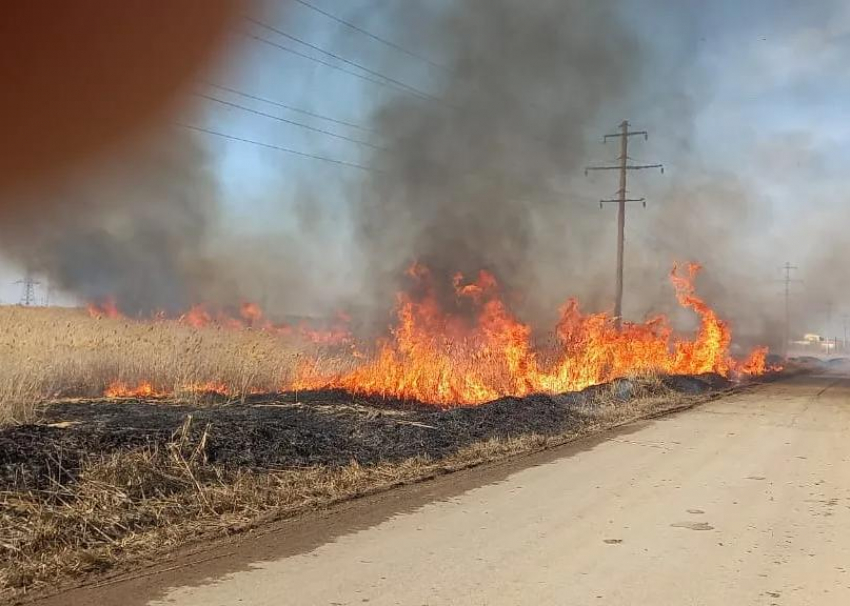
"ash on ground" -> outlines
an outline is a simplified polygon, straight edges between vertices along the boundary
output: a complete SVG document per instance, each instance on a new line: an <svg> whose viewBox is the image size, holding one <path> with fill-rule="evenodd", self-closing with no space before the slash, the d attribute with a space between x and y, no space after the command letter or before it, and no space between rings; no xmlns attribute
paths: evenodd
<svg viewBox="0 0 850 606"><path fill-rule="evenodd" d="M242 403L193 405L143 400L100 400L53 403L43 409L40 423L0 428L0 490L40 490L59 484L74 483L86 459L138 448L166 448L190 414L195 439L207 431L206 454L208 463L224 467L269 470L320 465L345 465L355 461L362 465L398 461L417 456L444 457L474 443L494 438L506 438L529 434L556 436L584 426L599 406L624 404L633 398L673 392L694 396L728 387L730 382L716 374L693 376L669 376L656 381L622 379L574 393L559 395L538 394L520 398L508 397L477 406L440 409L425 404L359 397L338 390L297 393L258 396Z"/></svg>

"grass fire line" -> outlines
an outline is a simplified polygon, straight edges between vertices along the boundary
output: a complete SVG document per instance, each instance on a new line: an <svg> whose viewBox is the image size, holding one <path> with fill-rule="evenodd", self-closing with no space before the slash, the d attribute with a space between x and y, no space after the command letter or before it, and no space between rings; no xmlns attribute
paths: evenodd
<svg viewBox="0 0 850 606"><path fill-rule="evenodd" d="M277 386L282 391L336 388L359 394L413 400L442 406L475 405L506 396L523 396L533 393L563 393L606 382L618 377L644 373L685 374L717 373L725 377L763 374L767 348L756 348L743 360L732 359L729 352L732 338L730 328L695 292L694 281L700 268L695 264L674 267L669 275L680 305L696 313L701 323L692 340L675 335L668 319L662 315L641 323L625 323L620 331L608 313L584 314L576 300L569 300L560 310L555 347L534 348L531 327L519 321L505 304L494 276L483 271L471 282L456 274L453 284L458 302L472 309L474 319L439 307L432 275L426 266L416 264L407 271L419 296L404 292L399 295L397 323L389 337L367 347L359 345L336 355L301 356L293 372L293 380ZM293 335L293 327L270 324L258 306L243 305L239 318L213 314L198 305L178 320L194 326L254 327L277 334ZM133 385L117 379L104 393L111 397L166 397L174 393L154 386L149 379ZM338 326L326 332L299 330L302 337L315 343L353 345L353 338L346 328ZM221 381L204 381L178 387L180 392L231 395L237 391Z"/></svg>
<svg viewBox="0 0 850 606"><path fill-rule="evenodd" d="M644 416L680 409L729 386L730 379L767 372L763 347L741 360L732 359L730 329L695 292L696 264L673 269L670 276L679 303L698 315L700 326L691 338L677 337L664 316L616 329L609 313L583 314L575 300L563 305L551 346L535 347L531 328L511 313L493 276L483 271L471 281L458 274L452 282L457 308L439 305L434 275L420 264L408 270L413 286L398 297L397 322L388 337L368 346L355 342L342 322L320 333L318 328L274 325L257 306L244 306L234 317L200 307L175 318L127 319L116 307L92 309L92 316L75 310L0 308L9 331L0 335L0 409L6 424L0 427L0 488L6 503L0 510L0 595L16 595L60 579L105 571L120 562L158 557L163 549L230 532L402 484L552 446ZM208 394L225 396L232 405L211 405Z"/></svg>

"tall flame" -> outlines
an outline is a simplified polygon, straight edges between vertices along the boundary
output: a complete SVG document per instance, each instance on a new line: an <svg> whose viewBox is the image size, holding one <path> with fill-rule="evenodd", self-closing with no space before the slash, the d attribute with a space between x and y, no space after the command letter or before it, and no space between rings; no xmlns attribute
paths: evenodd
<svg viewBox="0 0 850 606"><path fill-rule="evenodd" d="M630 374L650 371L680 374L720 373L757 374L765 371L765 348L756 349L747 360L735 361L729 354L731 336L729 327L695 292L693 283L700 267L691 263L682 270L675 266L670 275L679 304L697 313L701 325L692 341L675 337L667 317L659 316L642 323L627 323L618 331L610 314L583 314L576 300L570 300L562 307L556 329L557 344L550 348L535 348L531 328L517 319L503 302L495 276L482 271L474 281L466 282L461 274L454 277L456 300L474 309L474 318L466 321L461 315L448 313L439 305L428 269L415 264L408 273L419 285L424 295L416 298L405 292L398 296L397 323L390 338L379 343L375 355L359 361L347 371L327 374L316 361L302 364L292 387L299 389L340 388L357 393L423 401L440 405L477 404L505 396L523 396L537 392L557 393L572 391Z"/></svg>

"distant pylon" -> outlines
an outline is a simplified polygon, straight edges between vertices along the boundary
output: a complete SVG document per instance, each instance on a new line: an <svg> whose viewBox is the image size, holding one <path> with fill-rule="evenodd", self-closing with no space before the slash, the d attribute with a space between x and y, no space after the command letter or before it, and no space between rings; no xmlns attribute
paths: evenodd
<svg viewBox="0 0 850 606"><path fill-rule="evenodd" d="M31 272L28 268L23 279L16 282L16 284L22 284L22 292L20 300L20 304L24 306L31 306L36 305L35 288L40 283L34 279Z"/></svg>

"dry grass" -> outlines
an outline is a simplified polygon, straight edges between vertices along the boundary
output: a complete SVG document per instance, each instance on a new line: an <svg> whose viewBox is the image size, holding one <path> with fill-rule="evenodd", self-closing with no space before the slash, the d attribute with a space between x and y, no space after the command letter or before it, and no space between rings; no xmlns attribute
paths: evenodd
<svg viewBox="0 0 850 606"><path fill-rule="evenodd" d="M207 430L190 432L191 416L166 446L89 454L74 482L53 481L46 489L0 492L0 595L13 595L63 578L104 570L121 561L147 557L189 540L239 531L266 520L296 515L303 511L486 462L544 448L660 410L680 405L686 398L666 389L658 379L642 379L637 390L623 397L617 384L601 390L577 427L562 435L544 436L531 433L475 443L440 459L421 455L393 463L331 465L263 471L213 465L207 459ZM255 391L273 391L289 383L302 355L329 365L336 363L319 355L315 347L261 331L218 328L195 329L175 322L139 322L92 318L79 310L0 307L0 423L31 421L39 404L59 397L97 397L115 380L132 385L149 380L155 389L193 398L183 386L210 383L226 383L235 400Z"/></svg>
<svg viewBox="0 0 850 606"><path fill-rule="evenodd" d="M91 456L76 484L64 486L58 483L47 491L0 494L0 595L13 596L56 580L106 570L118 562L130 559L141 560L190 540L242 531L263 522L295 515L301 512L465 468L551 447L652 413L673 409L695 400L678 394L649 389L655 395L633 399L626 406L604 393L588 408L585 423L568 433L552 436L529 434L479 442L438 460L423 455L394 463L370 465L321 466L273 471L226 470L206 462L206 430L193 443L189 439L190 417L165 448L123 451L107 456Z"/></svg>
<svg viewBox="0 0 850 606"><path fill-rule="evenodd" d="M156 389L191 398L193 392L185 387L213 382L226 383L233 398L241 398L252 391L275 390L288 383L299 356L309 351L309 345L258 330L235 330L218 327L196 329L173 321L147 322L91 318L85 311L59 308L24 308L16 306L5 306L0 308L0 423L31 421L37 403L59 397L92 397L101 395L112 382L121 381L133 385L150 380Z"/></svg>

